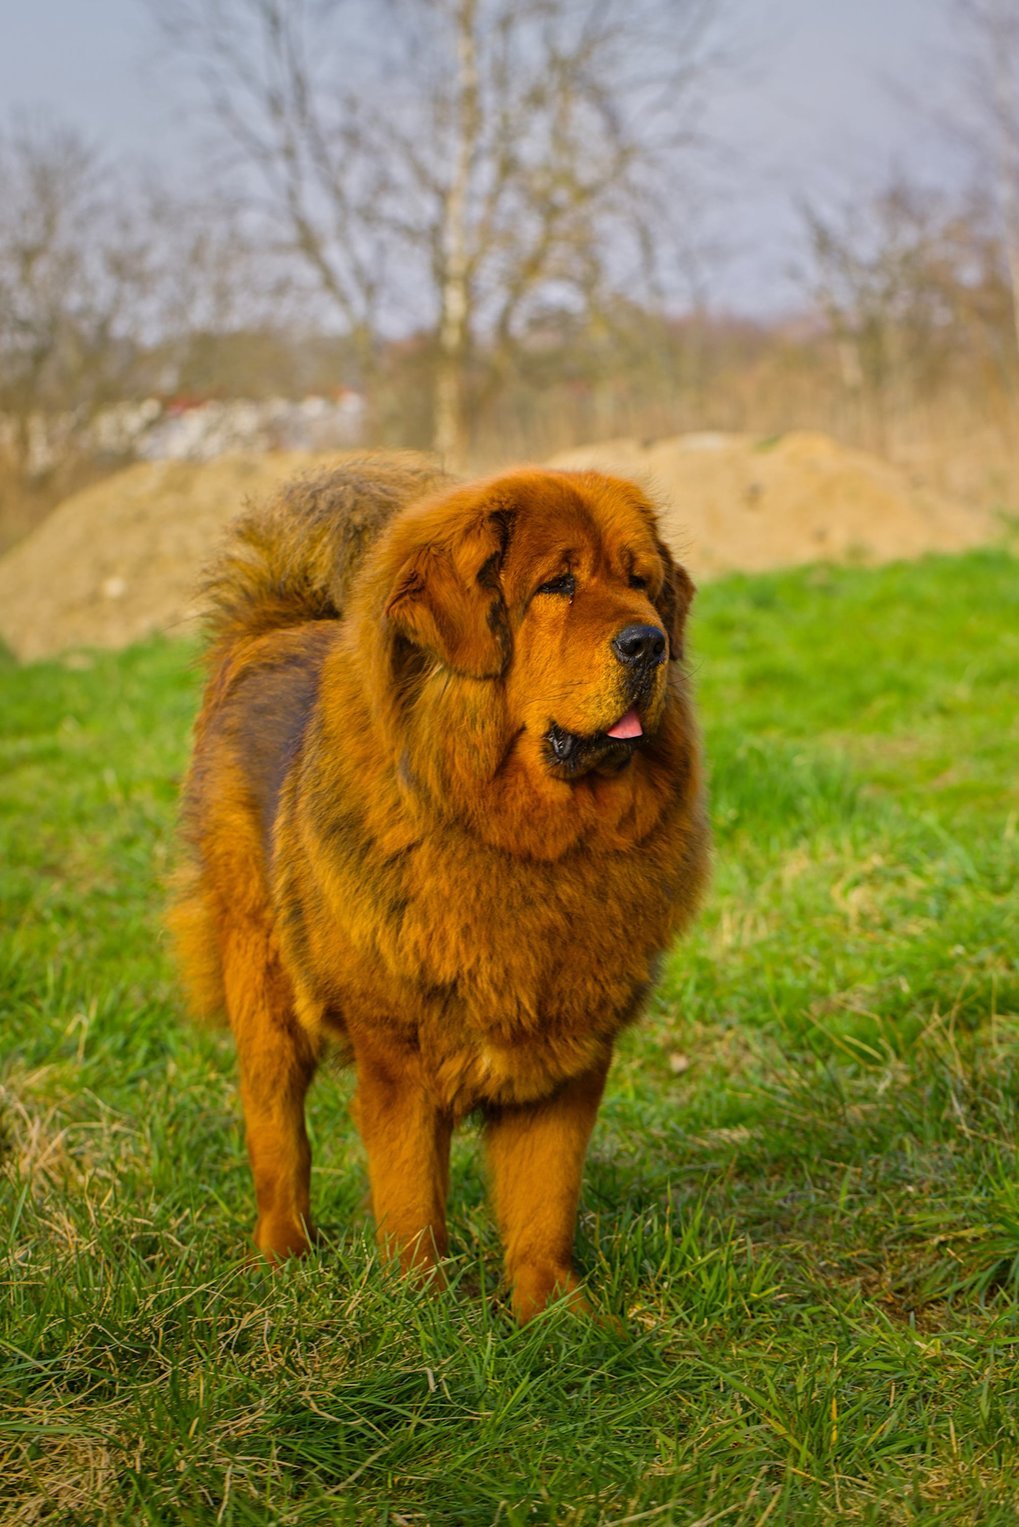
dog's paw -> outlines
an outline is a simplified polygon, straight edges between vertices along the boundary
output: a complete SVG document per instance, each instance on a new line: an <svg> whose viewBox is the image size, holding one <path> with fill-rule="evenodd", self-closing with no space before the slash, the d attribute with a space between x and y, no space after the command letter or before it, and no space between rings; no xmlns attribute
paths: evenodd
<svg viewBox="0 0 1019 1527"><path fill-rule="evenodd" d="M304 1255L320 1240L314 1226L306 1225L303 1220L281 1219L270 1219L263 1216L256 1225L253 1237L254 1246L264 1259L273 1264Z"/></svg>
<svg viewBox="0 0 1019 1527"><path fill-rule="evenodd" d="M525 1324L539 1314L551 1303L561 1300L571 1313L585 1317L595 1317L595 1311L582 1289L580 1282L571 1269L549 1264L521 1266L515 1271L512 1282L511 1302L514 1315L520 1325Z"/></svg>

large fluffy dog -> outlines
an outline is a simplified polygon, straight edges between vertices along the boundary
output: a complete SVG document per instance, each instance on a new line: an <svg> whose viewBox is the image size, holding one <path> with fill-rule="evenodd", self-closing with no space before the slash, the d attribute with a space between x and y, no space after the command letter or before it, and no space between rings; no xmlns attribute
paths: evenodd
<svg viewBox="0 0 1019 1527"><path fill-rule="evenodd" d="M515 1313L523 1320L565 1291L582 1307L570 1259L582 1164L617 1034L640 1013L662 952L692 914L704 881L707 851L697 738L682 660L682 631L692 586L659 538L653 509L635 484L596 474L524 470L461 486L413 456L367 457L293 488L237 521L210 583L210 671L183 808L192 861L173 917L182 964L196 1009L225 1011L236 1037L248 1145L257 1198L256 1244L269 1259L303 1251L312 1237L304 1098L324 1042L337 1041L357 1066L356 1117L368 1154L372 1202L380 1240L407 1267L431 1268L444 1251L450 1131L464 1114L480 1111Z"/></svg>

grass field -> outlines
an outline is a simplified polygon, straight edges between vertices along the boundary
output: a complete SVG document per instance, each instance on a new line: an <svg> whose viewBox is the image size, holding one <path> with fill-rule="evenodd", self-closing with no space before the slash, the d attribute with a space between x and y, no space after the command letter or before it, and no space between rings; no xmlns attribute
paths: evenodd
<svg viewBox="0 0 1019 1527"><path fill-rule="evenodd" d="M329 1246L278 1276L242 1260L253 1212L228 1038L184 1022L160 930L161 884L172 858L174 804L197 687L188 649L158 643L77 666L2 667L2 1087L0 1209L0 1522L518 1525L526 1523L1015 1523L1019 1518L1019 830L1019 565L1002 551L877 570L820 570L715 584L696 605L694 660L711 764L717 867L711 900L693 936L673 955L647 1020L623 1041L592 1145L577 1252L600 1303L623 1318L623 1332L553 1312L518 1332L498 1296L498 1253L472 1130L455 1147L450 1292L432 1298L398 1283L377 1262L360 1206L365 1184L344 1075L323 1075L312 1094L313 1195Z"/></svg>

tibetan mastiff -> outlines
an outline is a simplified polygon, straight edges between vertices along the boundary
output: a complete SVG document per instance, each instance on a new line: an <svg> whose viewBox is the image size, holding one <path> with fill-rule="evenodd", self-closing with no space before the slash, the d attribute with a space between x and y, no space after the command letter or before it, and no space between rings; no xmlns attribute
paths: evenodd
<svg viewBox="0 0 1019 1527"><path fill-rule="evenodd" d="M641 1013L663 952L693 913L706 878L707 834L697 733L683 660L683 629L693 585L661 540L652 503L634 483L597 473L523 469L464 485L415 455L368 455L296 484L236 521L208 582L208 677L182 809L188 859L172 918L182 969L195 1011L225 1013L236 1039L247 1142L257 1202L256 1245L270 1261L305 1251L313 1237L304 1099L324 1046L336 1043L356 1068L355 1117L367 1151L372 1207L381 1245L403 1265L441 1278L451 1130L468 1113L480 1115L513 1310L523 1322L559 1295L587 1309L570 1261L583 1161L618 1033Z"/></svg>

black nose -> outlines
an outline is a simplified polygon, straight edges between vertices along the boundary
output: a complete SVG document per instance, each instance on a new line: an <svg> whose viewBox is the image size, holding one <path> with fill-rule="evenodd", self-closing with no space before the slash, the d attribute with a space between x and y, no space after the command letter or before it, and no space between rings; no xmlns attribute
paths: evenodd
<svg viewBox="0 0 1019 1527"><path fill-rule="evenodd" d="M657 627L643 624L631 624L618 633L611 644L619 660L629 665L649 668L657 666L664 661L667 643L665 633Z"/></svg>

